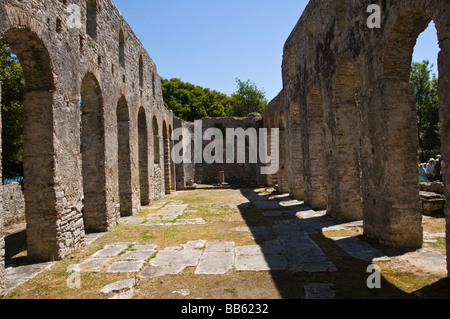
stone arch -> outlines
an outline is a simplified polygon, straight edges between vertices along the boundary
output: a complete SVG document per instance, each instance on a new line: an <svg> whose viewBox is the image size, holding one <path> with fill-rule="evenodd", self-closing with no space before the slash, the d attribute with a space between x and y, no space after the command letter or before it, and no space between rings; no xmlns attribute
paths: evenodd
<svg viewBox="0 0 450 319"><path fill-rule="evenodd" d="M118 176L119 188L120 212L121 216L131 216L133 213L132 205L131 162L130 133L130 117L128 105L126 98L122 95L119 100L117 106L117 127L118 149L118 166L119 172Z"/></svg>
<svg viewBox="0 0 450 319"><path fill-rule="evenodd" d="M165 119L163 122L163 141L164 163L164 177L165 193L170 195L171 191L171 177L170 156L170 144L168 128Z"/></svg>
<svg viewBox="0 0 450 319"><path fill-rule="evenodd" d="M360 141L361 139L359 113L359 79L355 65L351 62L346 60L338 66L334 83L334 88L332 104L333 123L335 134L333 134L332 149L330 150L331 162L329 165L334 167L329 176L328 211L332 216L340 220L350 221L362 220L362 203L361 194Z"/></svg>
<svg viewBox="0 0 450 319"><path fill-rule="evenodd" d="M91 73L87 73L82 80L80 92L81 98L81 143L82 165L83 190L84 194L84 216L85 228L90 231L96 231L103 232L109 229L109 224L107 216L106 191L105 150L105 134L103 97L100 86L95 76Z"/></svg>
<svg viewBox="0 0 450 319"><path fill-rule="evenodd" d="M307 107L307 143L306 149L308 153L305 159L306 182L305 189L305 203L315 209L326 209L327 207L326 187L324 173L326 171L324 157L324 117L322 96L317 88L313 87L310 91L308 96Z"/></svg>
<svg viewBox="0 0 450 319"><path fill-rule="evenodd" d="M145 109L141 107L138 114L138 141L139 171L140 191L141 205L148 205L150 196L149 173L149 164L148 157L149 159L148 148L148 135L146 114Z"/></svg>
<svg viewBox="0 0 450 319"><path fill-rule="evenodd" d="M57 221L56 195L55 182L53 172L55 168L53 136L54 129L53 116L53 110L55 86L53 78L52 67L50 56L45 45L38 35L27 27L7 30L3 35L13 52L18 58L24 72L25 84L23 130L23 157L24 179L24 193L26 205L27 241L27 258L31 260L49 260L61 258L61 249L58 239L66 234L58 230Z"/></svg>
<svg viewBox="0 0 450 319"><path fill-rule="evenodd" d="M418 37L426 28L432 19L430 13L424 7L413 4L405 6L406 10L400 12L389 21L383 55L382 76L378 80L371 107L377 107L383 113L379 115L384 119L382 134L376 137L384 143L380 145L372 138L365 152L373 158L372 167L382 171L378 180L372 177L371 181L372 187L366 183L363 187L363 195L368 194L364 200L364 232L370 237L376 238L381 242L388 245L397 247L420 248L423 242L422 223L422 213L420 204L417 171L418 156L416 151L419 149L417 125L410 125L417 122L417 117L413 84L410 81L411 64L414 47ZM442 122L443 132L448 124ZM373 187L378 189L371 193ZM438 60L441 62L441 53ZM440 91L439 97L443 96Z"/></svg>

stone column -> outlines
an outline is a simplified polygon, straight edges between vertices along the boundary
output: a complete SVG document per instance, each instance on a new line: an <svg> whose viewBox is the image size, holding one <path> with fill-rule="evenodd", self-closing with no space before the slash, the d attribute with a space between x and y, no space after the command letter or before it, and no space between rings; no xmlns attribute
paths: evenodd
<svg viewBox="0 0 450 319"><path fill-rule="evenodd" d="M441 48L439 55L439 88L438 86L440 109L441 132L442 146L442 150L444 158L444 167L443 172L444 182L447 183L450 181L450 143L447 142L450 140L450 96L447 92L450 85L450 44L448 40L446 41L442 41ZM450 200L446 201L445 211L446 215L446 232L447 266L450 278ZM450 198L450 187L445 187L445 197L448 199Z"/></svg>
<svg viewBox="0 0 450 319"><path fill-rule="evenodd" d="M378 239L381 243L395 247L418 248L422 246L422 219L417 172L417 151L418 147L415 102L412 84L392 78L384 78L377 81L373 86L373 93L365 93L361 102L362 120L362 185L364 232L370 237Z"/></svg>
<svg viewBox="0 0 450 319"><path fill-rule="evenodd" d="M5 264L4 260L5 252L5 246L3 224L3 197L1 193L0 194L0 297L1 297L5 294L6 290L5 281ZM2 155L1 142L1 130L2 126L0 120L0 163L2 158L1 153ZM0 188L2 185L2 171L0 168ZM1 101L1 82L0 84L0 103ZM1 114L1 106L0 108L0 116Z"/></svg>

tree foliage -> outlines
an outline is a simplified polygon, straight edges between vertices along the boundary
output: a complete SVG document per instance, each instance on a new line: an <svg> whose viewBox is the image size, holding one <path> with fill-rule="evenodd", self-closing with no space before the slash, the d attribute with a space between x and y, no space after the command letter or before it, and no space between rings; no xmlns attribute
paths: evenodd
<svg viewBox="0 0 450 319"><path fill-rule="evenodd" d="M162 79L162 87L164 103L166 107L174 112L175 116L190 122L207 117L223 117L227 116L244 117L251 113L256 112L262 113L267 104L265 97L265 93L257 88L255 84L249 81L243 82L237 79L238 89L235 93L230 96L223 93L198 86L190 83L184 82L179 79Z"/></svg>
<svg viewBox="0 0 450 319"><path fill-rule="evenodd" d="M267 105L268 101L265 97L265 92L259 89L258 88L255 83L254 83L249 80L246 83L236 78L237 86L237 90L231 97L232 101L231 106L229 113L232 116L240 117L244 117L252 113L258 113L262 114Z"/></svg>
<svg viewBox="0 0 450 319"><path fill-rule="evenodd" d="M225 94L212 90L191 84L192 83L183 82L179 79L162 79L162 87L164 103L167 108L173 111L176 116L187 121L193 121L207 117L225 117L226 111L229 107L230 101L229 97Z"/></svg>
<svg viewBox="0 0 450 319"><path fill-rule="evenodd" d="M3 178L11 178L19 176L23 176L23 139L22 135L23 119L23 99L25 88L25 83L23 71L16 56L13 55L8 45L4 39L0 39L0 70L1 92L2 120L2 156Z"/></svg>
<svg viewBox="0 0 450 319"><path fill-rule="evenodd" d="M435 75L431 73L431 68L429 60L425 60L421 63L416 62L412 62L411 79L413 83L415 92L416 102L419 145L421 149L421 161L426 161L427 153L431 152L440 153L441 144L440 137L439 107L438 94L438 81Z"/></svg>

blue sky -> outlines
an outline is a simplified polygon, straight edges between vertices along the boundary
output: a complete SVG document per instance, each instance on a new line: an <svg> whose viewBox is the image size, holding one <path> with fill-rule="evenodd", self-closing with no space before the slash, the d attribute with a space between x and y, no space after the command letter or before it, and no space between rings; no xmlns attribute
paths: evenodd
<svg viewBox="0 0 450 319"><path fill-rule="evenodd" d="M158 73L165 78L179 78L183 81L229 94L236 91L236 79L254 81L259 88L264 89L269 100L275 97L282 88L281 67L284 43L295 26L308 2L307 0L284 0L280 1L268 0L112 0L130 25L158 67ZM436 66L438 48L435 28L430 28L419 38L414 57L415 62L429 59Z"/></svg>

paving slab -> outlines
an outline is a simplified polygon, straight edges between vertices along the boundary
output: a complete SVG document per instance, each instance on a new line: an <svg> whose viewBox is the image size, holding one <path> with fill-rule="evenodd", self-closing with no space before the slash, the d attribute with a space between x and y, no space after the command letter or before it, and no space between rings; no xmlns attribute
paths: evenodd
<svg viewBox="0 0 450 319"><path fill-rule="evenodd" d="M156 251L157 250L148 250L144 251L129 251L122 255L121 258L123 260L139 260L144 261L150 258Z"/></svg>
<svg viewBox="0 0 450 319"><path fill-rule="evenodd" d="M286 257L281 255L268 255L258 254L256 255L242 255L236 256L235 267L237 271L261 271L280 270L284 270L288 269L288 265Z"/></svg>
<svg viewBox="0 0 450 319"><path fill-rule="evenodd" d="M144 261L140 260L141 261L119 261L113 264L109 267L107 272L110 273L131 273L138 272L144 265Z"/></svg>
<svg viewBox="0 0 450 319"><path fill-rule="evenodd" d="M201 249L205 247L206 243L206 240L198 240L194 241L190 241L185 244L183 244L180 246L191 248Z"/></svg>
<svg viewBox="0 0 450 319"><path fill-rule="evenodd" d="M386 258L388 257L372 247L367 243L362 241L355 237L335 237L331 239L341 248L348 253L352 257L366 261L371 261L377 258Z"/></svg>
<svg viewBox="0 0 450 319"><path fill-rule="evenodd" d="M91 256L94 257L103 257L101 258L110 257L114 257L118 255L124 251L128 249L128 245L117 245L113 244L115 245L108 245L106 246L102 249L96 252Z"/></svg>
<svg viewBox="0 0 450 319"><path fill-rule="evenodd" d="M281 237L280 241L285 245L287 258L289 263L289 271L294 272L333 272L337 270L334 264L330 261L328 259L320 247L304 232L298 232L295 236L285 237Z"/></svg>
<svg viewBox="0 0 450 319"><path fill-rule="evenodd" d="M172 224L175 225L199 225L206 224L206 221L202 218L196 218L192 219L178 219Z"/></svg>
<svg viewBox="0 0 450 319"><path fill-rule="evenodd" d="M274 201L264 200L262 201L253 201L253 203L256 207L256 209L261 210L268 210L281 209L286 208L282 206L279 201Z"/></svg>
<svg viewBox="0 0 450 319"><path fill-rule="evenodd" d="M357 221L345 223L338 224L326 227L321 230L323 231L329 231L344 230L349 228L358 227L363 227L363 221L361 220L362 221Z"/></svg>
<svg viewBox="0 0 450 319"><path fill-rule="evenodd" d="M137 276L141 278L151 278L163 276L168 275L175 275L182 271L185 267L181 265L173 265L169 266L149 266L144 268Z"/></svg>
<svg viewBox="0 0 450 319"><path fill-rule="evenodd" d="M80 268L82 272L100 272L105 264L107 264L113 258L88 258L80 264Z"/></svg>
<svg viewBox="0 0 450 319"><path fill-rule="evenodd" d="M301 219L307 219L321 217L325 217L326 215L326 211L322 211L320 212L308 209L309 210L300 211L296 212L296 216Z"/></svg>
<svg viewBox="0 0 450 319"><path fill-rule="evenodd" d="M206 247L205 252L233 252L235 247L235 243L233 242L210 242L212 243L207 243Z"/></svg>
<svg viewBox="0 0 450 319"><path fill-rule="evenodd" d="M157 245L134 245L132 248L133 250L138 251L155 251L157 249Z"/></svg>
<svg viewBox="0 0 450 319"><path fill-rule="evenodd" d="M126 290L130 290L133 289L136 284L136 283L135 279L131 279L129 280L125 280L116 282L106 286L100 291L105 294L118 293L122 292Z"/></svg>
<svg viewBox="0 0 450 319"><path fill-rule="evenodd" d="M215 275L224 274L228 272L234 265L234 254L232 251L226 252L221 251L217 252L212 251L210 252L205 252L201 257L198 265L196 269L195 274L202 275Z"/></svg>
<svg viewBox="0 0 450 319"><path fill-rule="evenodd" d="M236 256L245 255L281 255L285 253L286 251L284 246L280 245L248 245L246 246L239 246L235 248L235 250Z"/></svg>
<svg viewBox="0 0 450 319"><path fill-rule="evenodd" d="M196 266L200 258L202 251L198 249L186 247L184 248L174 247L170 247L162 251L159 251L155 258L150 260L150 266L172 266L191 267Z"/></svg>
<svg viewBox="0 0 450 319"><path fill-rule="evenodd" d="M31 279L42 272L52 267L55 263L56 262L48 262L44 263L40 263L25 265L17 267L7 270L6 274L6 278L7 280L16 279Z"/></svg>

